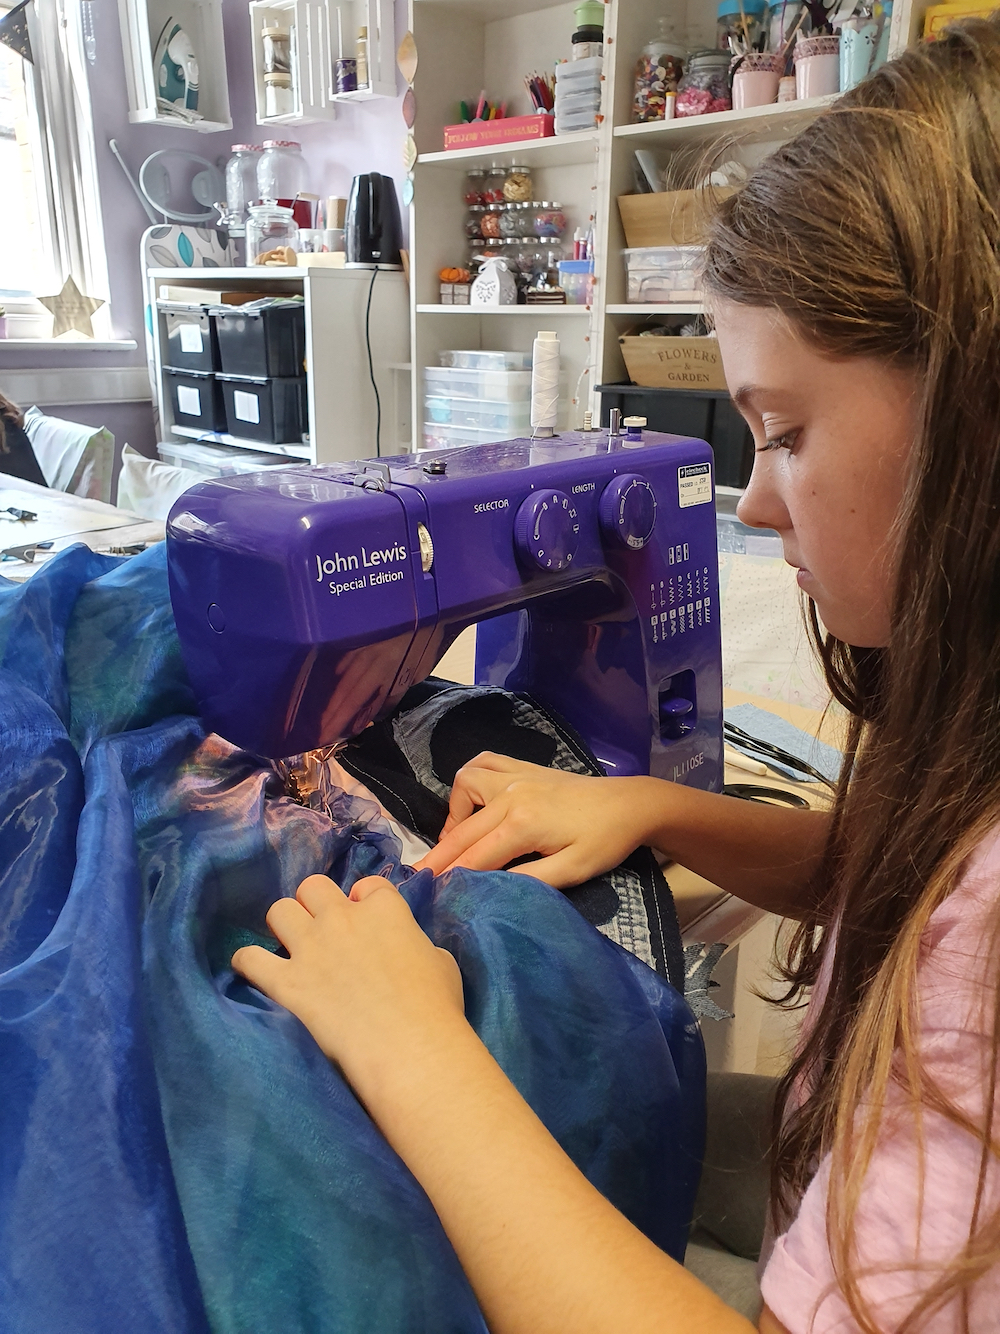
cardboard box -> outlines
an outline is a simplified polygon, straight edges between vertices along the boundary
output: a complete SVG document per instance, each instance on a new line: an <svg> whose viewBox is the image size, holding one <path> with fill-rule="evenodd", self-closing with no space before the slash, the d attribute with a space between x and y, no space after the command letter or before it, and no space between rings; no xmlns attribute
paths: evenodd
<svg viewBox="0 0 1000 1334"><path fill-rule="evenodd" d="M500 145L554 136L554 115L543 112L515 117L503 117L490 121L473 121L444 127L444 147L446 151L456 149Z"/></svg>
<svg viewBox="0 0 1000 1334"><path fill-rule="evenodd" d="M633 382L641 387L725 391L727 388L717 339L713 336L691 337L647 335L625 335L619 339L627 370Z"/></svg>
<svg viewBox="0 0 1000 1334"><path fill-rule="evenodd" d="M716 207L726 198L736 192L732 187L716 187L710 191L694 190L618 196L618 203L628 248L636 248L653 246L701 244L704 240L708 220Z"/></svg>

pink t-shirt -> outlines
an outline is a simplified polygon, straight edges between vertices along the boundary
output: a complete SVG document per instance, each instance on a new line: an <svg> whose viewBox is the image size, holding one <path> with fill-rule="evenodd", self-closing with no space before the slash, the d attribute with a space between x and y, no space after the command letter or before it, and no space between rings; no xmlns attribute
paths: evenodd
<svg viewBox="0 0 1000 1334"><path fill-rule="evenodd" d="M923 1115L924 1199L919 1198L919 1154L913 1118L906 1110L903 1091L890 1082L885 1117L863 1189L856 1220L858 1270L881 1270L862 1279L861 1290L879 1327L889 1334L941 1271L913 1269L915 1262L946 1263L961 1252L967 1240L980 1170L981 1144L941 1115L925 1108ZM994 966L990 957L993 915L1000 895L1000 832L991 832L973 855L954 893L933 913L922 941L919 968L919 1058L924 1071L976 1122L982 1124L990 1065ZM826 1219L830 1160L824 1158L787 1233L777 1239L761 1280L764 1302L792 1334L855 1334L859 1329L836 1285L827 1237ZM974 1332L1000 1329L1000 1266L996 1266L970 1288L969 1329ZM920 1327L923 1334L956 1334L963 1329L961 1301L956 1297ZM1000 1203L1000 1162L989 1163L979 1219L986 1220ZM994 1133L1000 1136L1000 1099Z"/></svg>

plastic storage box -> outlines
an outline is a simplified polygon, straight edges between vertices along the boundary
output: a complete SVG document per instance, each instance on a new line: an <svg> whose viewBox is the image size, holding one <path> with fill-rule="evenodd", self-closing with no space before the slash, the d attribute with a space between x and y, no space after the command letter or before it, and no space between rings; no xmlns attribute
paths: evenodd
<svg viewBox="0 0 1000 1334"><path fill-rule="evenodd" d="M157 448L162 460L174 466L180 466L207 476L226 476L260 471L269 466L288 464L288 459L282 455L257 453L236 447L198 441L160 442Z"/></svg>
<svg viewBox="0 0 1000 1334"><path fill-rule="evenodd" d="M703 391L640 387L629 384L606 384L596 386L601 396L601 423L607 426L611 408L618 407L623 416L636 415L645 416L650 430L669 432L705 440L712 446L715 455L716 481L719 485L741 488L747 484L753 464L753 440L749 427L734 407L727 391Z"/></svg>
<svg viewBox="0 0 1000 1334"><path fill-rule="evenodd" d="M512 403L519 402L527 403L530 399L531 371L518 371L440 367L426 367L425 372L425 389L427 396L486 400Z"/></svg>
<svg viewBox="0 0 1000 1334"><path fill-rule="evenodd" d="M210 309L217 333L221 368L224 374L254 377L301 377L304 371L305 341L304 305L300 302L273 298L236 307L218 305Z"/></svg>
<svg viewBox="0 0 1000 1334"><path fill-rule="evenodd" d="M558 262L559 285L565 293L567 304L580 305L590 305L593 299L594 279L594 260L562 260Z"/></svg>
<svg viewBox="0 0 1000 1334"><path fill-rule="evenodd" d="M700 273L704 252L702 246L663 246L655 247L632 248L624 250L627 272L627 301L631 303L664 303L701 300Z"/></svg>
<svg viewBox="0 0 1000 1334"><path fill-rule="evenodd" d="M165 363L171 366L181 369L212 371L220 369L218 346L213 323L207 308L202 305L159 301L158 307L165 320L167 335Z"/></svg>
<svg viewBox="0 0 1000 1334"><path fill-rule="evenodd" d="M596 125L601 106L603 57L597 56L577 61L570 61L556 66L555 107L555 133L559 134L582 129L592 129Z"/></svg>
<svg viewBox="0 0 1000 1334"><path fill-rule="evenodd" d="M471 427L452 424L429 422L425 423L423 444L425 448L450 448L491 443L528 435L528 428L512 433L492 429Z"/></svg>
<svg viewBox="0 0 1000 1334"><path fill-rule="evenodd" d="M489 370L530 370L532 363L531 353L472 350L446 350L439 353L441 366L464 369Z"/></svg>
<svg viewBox="0 0 1000 1334"><path fill-rule="evenodd" d="M172 403L175 424L208 432L224 432L226 428L226 415L219 384L212 372L163 367Z"/></svg>
<svg viewBox="0 0 1000 1334"><path fill-rule="evenodd" d="M428 395L425 401L426 416L429 422L436 424L447 424L500 432L495 438L514 438L530 431L530 403L526 401L513 403L465 398L436 397Z"/></svg>
<svg viewBox="0 0 1000 1334"><path fill-rule="evenodd" d="M307 418L305 377L250 377L221 374L218 378L223 392L228 433L234 437L276 444L301 441Z"/></svg>

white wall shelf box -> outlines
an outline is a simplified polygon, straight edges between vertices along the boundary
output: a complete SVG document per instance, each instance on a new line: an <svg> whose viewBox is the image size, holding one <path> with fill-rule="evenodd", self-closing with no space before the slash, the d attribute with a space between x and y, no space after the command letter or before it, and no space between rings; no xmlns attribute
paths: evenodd
<svg viewBox="0 0 1000 1334"><path fill-rule="evenodd" d="M118 0L129 105L129 120L133 123L152 123L206 133L232 129L229 98L221 0ZM191 122L161 110L157 103L157 79L154 64L157 41L170 18L179 23L189 35L199 66L199 110L202 119Z"/></svg>
<svg viewBox="0 0 1000 1334"><path fill-rule="evenodd" d="M525 164L534 167L592 164L596 159L599 134L594 130L499 145L419 154L418 165L430 165L462 171L479 166L518 164Z"/></svg>
<svg viewBox="0 0 1000 1334"><path fill-rule="evenodd" d="M347 0L338 6L334 0L329 0L329 17L333 57L337 56L338 9L340 13L340 29L343 34L344 56L356 55L358 30L364 26L367 30L368 82L354 91L345 93L333 93L334 102L364 101L382 97L395 98L397 94L396 71L396 50L393 0Z"/></svg>
<svg viewBox="0 0 1000 1334"><path fill-rule="evenodd" d="M337 116L331 90L332 70L332 51L329 7L325 0L251 0L249 5L254 86L257 124L265 126L326 121ZM290 41L291 81L294 109L291 113L269 117L265 114L264 47L261 30L266 26L288 28Z"/></svg>
<svg viewBox="0 0 1000 1334"><path fill-rule="evenodd" d="M410 444L410 406L408 393L403 401L398 384L402 374L394 368L409 361L407 281L402 273L379 272L372 288L372 270L300 266L286 269L233 268L205 269L156 268L146 271L147 304L156 313L160 286L209 289L242 288L249 292L273 291L275 295L303 295L305 309L308 428L302 442L277 446L174 424L171 397L166 388L163 357L166 347L166 325L162 313L153 314L155 396L159 407L161 439L197 439L322 463L375 456L376 452L376 403L370 380L365 340L366 305L371 288L371 341L374 373L381 400L381 454L404 453Z"/></svg>
<svg viewBox="0 0 1000 1334"><path fill-rule="evenodd" d="M836 100L835 95L784 103L777 103L745 109L663 121L620 125L614 129L614 137L630 141L631 148L644 148L658 146L673 148L701 143L710 143L730 133L738 134L744 143L762 139L788 138L800 131Z"/></svg>

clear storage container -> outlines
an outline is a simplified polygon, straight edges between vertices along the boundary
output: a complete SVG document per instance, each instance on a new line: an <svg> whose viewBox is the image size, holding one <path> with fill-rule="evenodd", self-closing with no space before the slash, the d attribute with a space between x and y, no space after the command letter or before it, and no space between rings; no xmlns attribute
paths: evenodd
<svg viewBox="0 0 1000 1334"><path fill-rule="evenodd" d="M425 400L426 417L430 423L467 427L498 432L497 438L512 438L530 430L530 401L513 403L465 398L443 397L428 395Z"/></svg>
<svg viewBox="0 0 1000 1334"><path fill-rule="evenodd" d="M261 471L266 467L289 464L287 456L253 452L237 447L197 441L163 442L158 444L158 452L163 461L174 466L183 467L210 477L234 475Z"/></svg>
<svg viewBox="0 0 1000 1334"><path fill-rule="evenodd" d="M624 249L627 272L627 301L631 303L663 303L701 300L700 275L705 249L700 246L662 246Z"/></svg>
<svg viewBox="0 0 1000 1334"><path fill-rule="evenodd" d="M565 293L567 304L591 305L593 300L594 278L594 260L562 260L558 262L559 285Z"/></svg>
<svg viewBox="0 0 1000 1334"><path fill-rule="evenodd" d="M532 353L503 351L463 350L446 350L439 353L441 366L468 369L503 371L508 370L530 370L532 363Z"/></svg>
<svg viewBox="0 0 1000 1334"><path fill-rule="evenodd" d="M286 249L298 252L300 247L299 229L294 219L292 208L272 203L250 206L248 220L246 224L246 256L248 265L252 265Z"/></svg>
<svg viewBox="0 0 1000 1334"><path fill-rule="evenodd" d="M513 435L501 431L438 423L425 423L423 443L424 447L430 449L455 448L486 444L530 435L530 427Z"/></svg>
<svg viewBox="0 0 1000 1334"><path fill-rule="evenodd" d="M427 367L425 371L425 390L428 396L528 403L530 396L531 374L529 370L483 369L448 367Z"/></svg>
<svg viewBox="0 0 1000 1334"><path fill-rule="evenodd" d="M299 143L294 141L266 140L263 146L263 152L257 164L258 197L263 201L295 200L299 194L307 189L306 176L306 166Z"/></svg>

